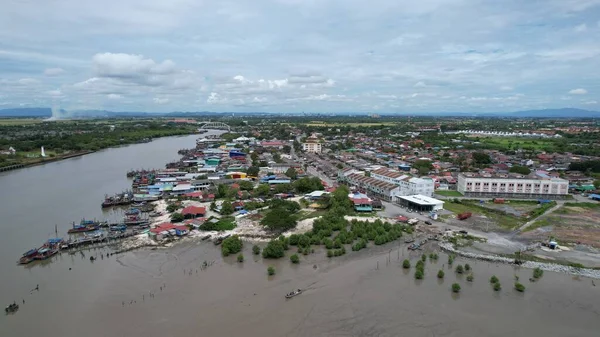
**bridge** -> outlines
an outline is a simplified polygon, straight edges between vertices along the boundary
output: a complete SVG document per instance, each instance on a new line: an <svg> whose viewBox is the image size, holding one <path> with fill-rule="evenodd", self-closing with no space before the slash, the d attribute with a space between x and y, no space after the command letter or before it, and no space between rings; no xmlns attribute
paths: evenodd
<svg viewBox="0 0 600 337"><path fill-rule="evenodd" d="M201 124L200 129L225 129L229 131L231 131L231 127L228 125L224 123L220 122L202 122L198 123Z"/></svg>

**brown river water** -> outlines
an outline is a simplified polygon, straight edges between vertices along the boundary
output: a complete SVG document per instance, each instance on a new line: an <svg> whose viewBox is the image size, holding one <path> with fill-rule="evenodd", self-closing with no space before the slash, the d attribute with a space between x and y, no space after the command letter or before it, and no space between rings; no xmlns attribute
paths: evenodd
<svg viewBox="0 0 600 337"><path fill-rule="evenodd" d="M16 301L22 305L17 314L0 316L0 336L359 336L545 336L598 336L600 329L600 284L595 288L589 279L576 279L568 275L546 272L539 282L528 282L533 271L478 261L455 260L455 264L468 262L473 268L475 281L470 283L447 267L447 256L441 253L439 262L427 262L425 279L417 282L413 276L414 268L407 272L400 267L401 260L408 257L415 263L419 255L409 255L403 244L394 243L349 254L328 260L322 250L301 258L300 265L292 265L288 258L272 261L252 255L250 242L245 244L245 263L236 262L235 256L222 258L218 247L209 242L186 241L169 248L143 249L89 262L89 255L104 253L105 249L85 252L86 256L63 254L45 263L36 263L25 267L14 264L21 253L39 244L52 235L54 223L59 223L59 232L65 233L69 223L83 217L115 217L119 214L103 213L99 205L104 194L127 188L126 170L133 167L160 167L176 157L176 149L192 146L196 137L179 137L104 151L78 158L0 175L1 227L0 246L0 304L5 305ZM504 288L496 294L488 283L491 275L497 275ZM511 288L516 274L527 288L524 294ZM305 289L304 294L286 300L283 295L297 288ZM455 281L462 285L462 291L458 295L451 293L450 287ZM270 264L277 269L276 276L267 276L266 269ZM442 282L435 277L440 268L447 271ZM211 266L202 268L205 260ZM39 284L39 290L31 292Z"/></svg>

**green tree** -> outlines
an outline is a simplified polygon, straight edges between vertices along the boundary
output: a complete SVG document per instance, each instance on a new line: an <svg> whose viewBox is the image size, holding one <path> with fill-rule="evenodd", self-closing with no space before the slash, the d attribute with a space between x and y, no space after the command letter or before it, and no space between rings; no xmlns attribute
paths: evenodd
<svg viewBox="0 0 600 337"><path fill-rule="evenodd" d="M466 271L470 271L471 269L470 265L468 263L464 265L464 270Z"/></svg>
<svg viewBox="0 0 600 337"><path fill-rule="evenodd" d="M509 170L509 172L518 173L523 175L527 175L531 173L531 171L528 167L524 166L514 165Z"/></svg>
<svg viewBox="0 0 600 337"><path fill-rule="evenodd" d="M269 276L275 275L275 268L273 266L269 266L267 269L267 272Z"/></svg>
<svg viewBox="0 0 600 337"><path fill-rule="evenodd" d="M276 231L283 231L288 230L295 227L297 223L295 216L291 214L284 208L276 208L270 210L261 221L261 224L271 230Z"/></svg>
<svg viewBox="0 0 600 337"><path fill-rule="evenodd" d="M285 174L286 176L293 180L297 179L297 173L295 169L291 167L285 172Z"/></svg>
<svg viewBox="0 0 600 337"><path fill-rule="evenodd" d="M173 203L169 204L168 204L166 208L166 211L170 213L174 212L180 207L176 204Z"/></svg>
<svg viewBox="0 0 600 337"><path fill-rule="evenodd" d="M422 269L416 269L414 276L416 280L417 279L420 280L424 278L424 273Z"/></svg>
<svg viewBox="0 0 600 337"><path fill-rule="evenodd" d="M500 291L501 289L501 284L499 282L495 282L494 284L493 282L493 287L494 291Z"/></svg>
<svg viewBox="0 0 600 337"><path fill-rule="evenodd" d="M292 185L290 184L277 184L276 186L275 184L274 192L277 193L287 193L292 191L293 189Z"/></svg>
<svg viewBox="0 0 600 337"><path fill-rule="evenodd" d="M215 201L214 201L210 204L209 208L211 211L215 211L217 210L217 206Z"/></svg>
<svg viewBox="0 0 600 337"><path fill-rule="evenodd" d="M224 256L228 256L230 254L234 254L238 253L242 250L243 246L243 242L242 241L237 235L232 235L234 236L229 237L224 240L223 240L221 248L222 248L222 252Z"/></svg>
<svg viewBox="0 0 600 337"><path fill-rule="evenodd" d="M250 166L247 170L246 172L248 176L258 177L260 169L256 166Z"/></svg>
<svg viewBox="0 0 600 337"><path fill-rule="evenodd" d="M261 196L268 196L270 193L270 188L268 184L260 184L254 191L256 195Z"/></svg>
<svg viewBox="0 0 600 337"><path fill-rule="evenodd" d="M490 283L499 283L499 279L494 275L490 278Z"/></svg>
<svg viewBox="0 0 600 337"><path fill-rule="evenodd" d="M520 292L524 292L525 290L525 286L522 284L518 282L515 282L515 289Z"/></svg>
<svg viewBox="0 0 600 337"><path fill-rule="evenodd" d="M464 272L464 269L462 265L457 265L456 270L455 268L456 273L461 274L465 273Z"/></svg>
<svg viewBox="0 0 600 337"><path fill-rule="evenodd" d="M473 274L472 273L468 275L467 274L466 280L469 282L473 282L474 278Z"/></svg>
<svg viewBox="0 0 600 337"><path fill-rule="evenodd" d="M263 250L262 254L264 258L271 258L275 259L283 257L285 255L285 251L283 242L279 241L281 240L271 240Z"/></svg>
<svg viewBox="0 0 600 337"><path fill-rule="evenodd" d="M543 271L542 269L538 267L533 270L533 277L536 279L538 279L542 277L543 275Z"/></svg>
<svg viewBox="0 0 600 337"><path fill-rule="evenodd" d="M241 252L239 255L238 253L237 260L239 263L243 263L244 261L244 256Z"/></svg>
<svg viewBox="0 0 600 337"><path fill-rule="evenodd" d="M457 293L459 293L461 289L460 285L457 283L453 283L452 286L452 292Z"/></svg>
<svg viewBox="0 0 600 337"><path fill-rule="evenodd" d="M409 260L407 259L406 258L403 262L403 268L406 269L410 269L410 267L411 265Z"/></svg>
<svg viewBox="0 0 600 337"><path fill-rule="evenodd" d="M254 189L254 186L252 182L244 180L245 181L240 181L239 184L241 190L250 191Z"/></svg>
<svg viewBox="0 0 600 337"><path fill-rule="evenodd" d="M183 214L179 213L173 213L171 216L171 221L175 223L180 222L182 222L185 218Z"/></svg>
<svg viewBox="0 0 600 337"><path fill-rule="evenodd" d="M234 209L231 202L230 202L226 200L221 204L221 208L220 213L222 215L229 215L233 213L234 211Z"/></svg>
<svg viewBox="0 0 600 337"><path fill-rule="evenodd" d="M224 198L228 197L229 191L230 191L230 187L228 185L224 184L219 184L217 188L216 198Z"/></svg>
<svg viewBox="0 0 600 337"><path fill-rule="evenodd" d="M258 245L254 245L252 249L254 255L259 255L261 251L260 247Z"/></svg>
<svg viewBox="0 0 600 337"><path fill-rule="evenodd" d="M437 276L439 279L443 279L445 275L444 271L443 270L439 270Z"/></svg>
<svg viewBox="0 0 600 337"><path fill-rule="evenodd" d="M299 256L296 254L294 254L290 256L290 261L295 264L298 264L300 261Z"/></svg>
<svg viewBox="0 0 600 337"><path fill-rule="evenodd" d="M482 152L476 152L472 154L472 158L475 165L482 166L490 164L492 161L490 156L489 155Z"/></svg>

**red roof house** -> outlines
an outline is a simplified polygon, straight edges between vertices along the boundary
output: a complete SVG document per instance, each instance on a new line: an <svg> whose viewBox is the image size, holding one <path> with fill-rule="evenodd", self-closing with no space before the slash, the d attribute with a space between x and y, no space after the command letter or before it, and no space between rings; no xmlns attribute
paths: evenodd
<svg viewBox="0 0 600 337"><path fill-rule="evenodd" d="M192 218L203 217L206 213L206 207L188 206L183 209L181 213L186 218Z"/></svg>

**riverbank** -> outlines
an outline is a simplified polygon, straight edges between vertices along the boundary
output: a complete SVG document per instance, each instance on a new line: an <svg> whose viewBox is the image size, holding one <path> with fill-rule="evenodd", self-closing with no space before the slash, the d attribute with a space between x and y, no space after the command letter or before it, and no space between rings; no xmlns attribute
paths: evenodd
<svg viewBox="0 0 600 337"><path fill-rule="evenodd" d="M82 151L78 152L72 153L54 157L40 157L33 161L21 164L12 165L8 166L0 167L0 172L10 171L13 170L30 167L47 164L58 161L81 156L89 154L96 152L97 151Z"/></svg>

